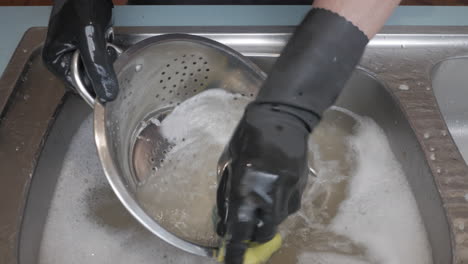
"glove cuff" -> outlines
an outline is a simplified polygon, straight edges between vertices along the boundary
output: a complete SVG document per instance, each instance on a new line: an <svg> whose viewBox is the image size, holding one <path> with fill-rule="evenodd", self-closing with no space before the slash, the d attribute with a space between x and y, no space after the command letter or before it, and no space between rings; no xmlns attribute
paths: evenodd
<svg viewBox="0 0 468 264"><path fill-rule="evenodd" d="M369 40L365 34L357 27L343 17L328 10L313 8L299 26L282 53L257 96L256 103L261 104L269 104L284 107L302 120L311 129L314 125L314 116L320 118L324 111L334 103L359 61Z"/></svg>

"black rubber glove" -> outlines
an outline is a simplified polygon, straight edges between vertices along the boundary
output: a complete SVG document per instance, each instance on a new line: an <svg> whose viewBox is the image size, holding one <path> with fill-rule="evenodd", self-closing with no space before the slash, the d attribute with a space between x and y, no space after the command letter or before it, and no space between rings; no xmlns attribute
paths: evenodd
<svg viewBox="0 0 468 264"><path fill-rule="evenodd" d="M277 107L267 104L251 104L247 109L230 142L224 153L222 164L229 164L223 173L218 190L218 212L222 220L218 226L218 234L225 237L228 241L226 248L225 263L242 263L243 256L250 240L262 243L271 240L276 233L276 227L290 214L295 212L299 209L301 195L306 184L308 171L307 154L307 143L309 132L303 121L287 113L280 111Z"/></svg>
<svg viewBox="0 0 468 264"><path fill-rule="evenodd" d="M72 79L70 70L71 60L74 51L79 49L85 72L84 77L85 84L94 91L98 99L102 102L110 101L116 98L118 91L118 82L112 65L113 61L107 51L106 42L106 31L111 27L112 9L113 5L111 0L56 0L51 14L47 36L43 51L43 61L50 71L67 83L70 87L74 88L74 83Z"/></svg>
<svg viewBox="0 0 468 264"><path fill-rule="evenodd" d="M219 162L221 178L219 183L217 195L217 207L219 219L217 233L227 241L225 262L231 264L241 264L249 241L265 242L273 238L277 231L277 226L289 215L300 209L302 193L307 181L308 170L307 155L307 141L310 133L320 120L323 112L333 104L358 63L368 41L364 33L344 18L332 12L322 9L312 9L305 18L285 48L259 93L255 101L248 106L245 113Z"/></svg>

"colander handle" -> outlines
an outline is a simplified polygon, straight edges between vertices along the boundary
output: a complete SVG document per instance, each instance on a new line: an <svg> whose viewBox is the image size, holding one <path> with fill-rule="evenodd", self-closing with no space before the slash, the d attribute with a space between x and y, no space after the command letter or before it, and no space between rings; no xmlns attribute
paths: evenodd
<svg viewBox="0 0 468 264"><path fill-rule="evenodd" d="M89 93L84 84L82 80L79 72L80 54L79 50L76 50L73 55L71 63L71 75L76 87L77 91L87 104L94 108L95 102L96 101L94 97ZM116 51L117 55L119 55L123 52L121 48L111 43L107 43L107 47L111 47L112 48Z"/></svg>

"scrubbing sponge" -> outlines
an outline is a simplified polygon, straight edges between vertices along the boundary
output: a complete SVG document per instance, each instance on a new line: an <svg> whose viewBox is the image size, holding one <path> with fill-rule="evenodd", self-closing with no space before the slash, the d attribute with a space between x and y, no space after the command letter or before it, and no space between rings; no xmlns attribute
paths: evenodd
<svg viewBox="0 0 468 264"><path fill-rule="evenodd" d="M280 234L276 234L274 238L269 241L265 243L259 243L251 242L244 256L244 260L243 264L261 264L266 263L277 250L281 247L282 243L282 238ZM225 244L218 252L217 255L217 261L221 263L224 262L225 250Z"/></svg>

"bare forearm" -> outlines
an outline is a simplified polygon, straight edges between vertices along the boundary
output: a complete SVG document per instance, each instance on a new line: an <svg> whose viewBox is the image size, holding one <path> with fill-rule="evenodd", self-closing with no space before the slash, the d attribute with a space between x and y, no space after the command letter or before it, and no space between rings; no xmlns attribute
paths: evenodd
<svg viewBox="0 0 468 264"><path fill-rule="evenodd" d="M380 30L395 8L399 4L401 0L315 0L313 6L319 8L323 8L334 12L344 17L364 32L370 40L379 30Z"/></svg>

